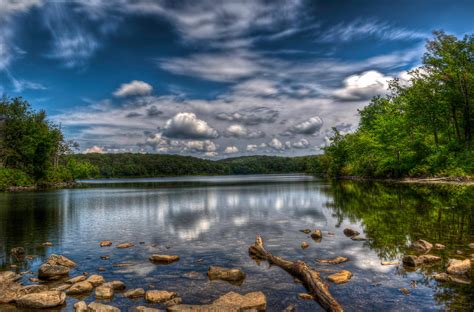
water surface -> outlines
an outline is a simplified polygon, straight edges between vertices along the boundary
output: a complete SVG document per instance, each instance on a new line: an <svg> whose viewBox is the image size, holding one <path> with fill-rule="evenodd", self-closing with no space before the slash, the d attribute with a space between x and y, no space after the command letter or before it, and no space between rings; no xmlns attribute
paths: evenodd
<svg viewBox="0 0 474 312"><path fill-rule="evenodd" d="M270 267L265 262L258 264L249 257L248 249L258 233L264 238L267 249L277 255L293 260L301 259L321 270L347 269L353 273L353 278L346 284L330 286L330 290L347 311L396 311L473 310L473 285L445 285L432 280L432 274L441 271L448 258L464 259L474 253L468 246L474 239L474 187L435 185L390 185L349 181L333 183L299 175L267 175L263 176L241 176L91 181L85 188L23 193L0 193L0 269L8 269L12 261L8 254L11 247L24 246L34 259L18 266L18 271L30 270L36 272L39 265L52 253L64 254L80 264L71 273L71 277L85 272L102 274L107 280L123 280L128 288L163 289L177 291L185 303L196 304L210 302L228 291L246 292L262 290L268 297L268 311L280 311L290 304L297 304L298 311L321 311L316 302L299 300L296 295L306 290L285 272L277 267ZM441 264L416 270L406 270L401 266L383 266L380 261L399 260L404 253L413 253L407 247L411 241L420 238L447 245L446 250L430 252L444 257ZM240 268L246 272L247 279L239 286L220 281L208 281L206 272L209 265ZM178 254L182 260L170 265L156 265L149 262L147 257L153 253ZM117 294L109 303L127 311L138 305L147 305L141 299L131 300ZM102 240L111 240L115 243L134 242L136 247L128 249L102 248L97 244ZM335 266L315 264L315 259L327 259L345 255L351 261ZM304 228L322 229L324 236L319 244L299 231ZM369 241L353 241L343 235L345 226L358 230ZM68 298L64 311L71 311L76 298ZM300 248L302 240L311 244L305 251ZM48 248L39 246L47 240L55 245ZM186 277L188 272L199 272L198 277ZM409 288L410 295L404 295L399 288ZM23 282L28 285L31 275L25 275ZM95 300L92 294L84 299L88 302ZM110 256L110 260L100 260L103 255ZM124 267L116 266L124 263L130 264Z"/></svg>

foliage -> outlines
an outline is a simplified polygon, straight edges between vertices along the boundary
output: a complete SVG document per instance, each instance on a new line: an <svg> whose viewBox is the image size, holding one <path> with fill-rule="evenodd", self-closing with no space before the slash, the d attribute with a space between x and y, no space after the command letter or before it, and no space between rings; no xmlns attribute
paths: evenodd
<svg viewBox="0 0 474 312"><path fill-rule="evenodd" d="M474 35L467 35L462 39L440 32L435 32L435 38L427 43L427 50L423 58L423 66L411 72L411 79L409 83L398 80L391 81L391 95L373 98L370 104L360 111L360 125L356 132L343 136L335 128L331 145L325 148L325 155L320 158L319 172L314 173L332 176L342 176L353 175L371 177L434 176L468 176L474 174L474 154L472 141L474 117Z"/></svg>
<svg viewBox="0 0 474 312"><path fill-rule="evenodd" d="M32 179L24 172L18 169L0 168L0 190L4 190L10 187L20 187L29 186L33 184Z"/></svg>

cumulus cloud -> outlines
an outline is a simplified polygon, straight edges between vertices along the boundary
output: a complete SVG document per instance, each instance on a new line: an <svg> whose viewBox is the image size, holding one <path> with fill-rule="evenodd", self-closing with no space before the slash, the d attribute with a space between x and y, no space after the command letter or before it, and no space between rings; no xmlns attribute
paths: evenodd
<svg viewBox="0 0 474 312"><path fill-rule="evenodd" d="M102 147L97 146L93 146L89 148L88 148L83 152L87 154L90 153L97 153L101 154L105 152L104 148Z"/></svg>
<svg viewBox="0 0 474 312"><path fill-rule="evenodd" d="M266 107L254 107L256 108L244 109L230 113L221 112L216 115L216 118L222 120L233 121L240 122L247 125L257 125L263 123L271 123L275 122L279 115L279 111Z"/></svg>
<svg viewBox="0 0 474 312"><path fill-rule="evenodd" d="M383 75L379 72L374 70L364 72L361 74L352 75L344 79L343 83L344 87L340 89L335 90L332 94L337 98L341 100L350 101L354 101L368 99L376 95L381 95L386 93L389 85L389 81L393 79L392 77Z"/></svg>
<svg viewBox="0 0 474 312"><path fill-rule="evenodd" d="M228 146L224 149L224 153L227 154L238 153L239 151L239 149L235 146Z"/></svg>
<svg viewBox="0 0 474 312"><path fill-rule="evenodd" d="M114 96L118 97L139 96L143 96L151 94L153 87L149 84L143 81L134 80L130 82L122 84L113 94Z"/></svg>
<svg viewBox="0 0 474 312"><path fill-rule="evenodd" d="M318 116L314 116L306 120L299 123L295 124L289 128L285 132L280 135L282 135L286 136L287 135L297 134L310 135L314 134L320 130L323 125L323 123L322 119Z"/></svg>
<svg viewBox="0 0 474 312"><path fill-rule="evenodd" d="M152 105L154 106L149 107L146 112L147 116L150 117L150 118L159 116L163 114L163 112L159 110L156 106Z"/></svg>
<svg viewBox="0 0 474 312"><path fill-rule="evenodd" d="M265 133L262 131L249 129L239 124L235 124L230 126L224 131L224 136L229 137L244 138L248 139L261 138L265 136Z"/></svg>
<svg viewBox="0 0 474 312"><path fill-rule="evenodd" d="M291 145L291 146L298 149L304 149L308 148L310 143L309 142L307 139L303 138L296 142L293 142Z"/></svg>
<svg viewBox="0 0 474 312"><path fill-rule="evenodd" d="M258 147L257 145L253 144L249 144L248 146L247 144L246 151L249 152L253 152L257 151Z"/></svg>
<svg viewBox="0 0 474 312"><path fill-rule="evenodd" d="M220 135L216 130L209 126L206 121L198 119L194 113L188 112L183 112L177 114L172 118L168 120L163 128L163 134L167 137L171 138L188 139L205 139L216 138Z"/></svg>
<svg viewBox="0 0 474 312"><path fill-rule="evenodd" d="M277 138L273 138L268 144L268 146L276 150L284 150L286 148L284 144L279 140Z"/></svg>
<svg viewBox="0 0 474 312"><path fill-rule="evenodd" d="M274 81L263 79L250 79L238 84L233 88L235 92L243 95L258 96L269 96L278 94L279 90L277 86Z"/></svg>

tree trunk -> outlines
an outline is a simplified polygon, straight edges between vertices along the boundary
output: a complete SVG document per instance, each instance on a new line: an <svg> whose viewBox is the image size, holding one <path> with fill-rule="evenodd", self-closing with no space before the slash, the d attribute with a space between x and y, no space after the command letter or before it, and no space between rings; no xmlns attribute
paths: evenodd
<svg viewBox="0 0 474 312"><path fill-rule="evenodd" d="M308 291L321 306L327 311L336 312L340 312L344 311L342 307L332 296L329 291L326 283L320 278L320 274L307 265L304 261L297 261L293 262L273 255L267 251L264 247L262 238L257 234L255 245L250 246L249 251L250 255L260 259L267 260L270 264L274 264L280 267L296 278L300 280Z"/></svg>

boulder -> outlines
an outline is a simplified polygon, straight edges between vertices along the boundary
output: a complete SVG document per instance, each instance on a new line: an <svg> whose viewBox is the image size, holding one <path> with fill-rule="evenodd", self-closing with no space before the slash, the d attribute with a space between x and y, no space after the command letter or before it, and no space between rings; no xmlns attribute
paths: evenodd
<svg viewBox="0 0 474 312"><path fill-rule="evenodd" d="M93 290L93 286L90 282L86 281L81 281L83 282L79 282L72 285L66 292L69 295L76 295L85 293L89 292Z"/></svg>
<svg viewBox="0 0 474 312"><path fill-rule="evenodd" d="M445 249L445 245L439 243L435 243L437 244L434 244L434 248L438 250L442 250Z"/></svg>
<svg viewBox="0 0 474 312"><path fill-rule="evenodd" d="M114 281L108 282L103 284L102 286L110 287L115 290L122 290L126 288L126 284L121 281L116 280Z"/></svg>
<svg viewBox="0 0 474 312"><path fill-rule="evenodd" d="M144 296L145 294L145 290L142 288L135 288L137 289L132 289L125 292L123 295L128 298L139 298Z"/></svg>
<svg viewBox="0 0 474 312"><path fill-rule="evenodd" d="M75 262L64 256L60 255L53 254L49 256L47 261L45 262L51 265L59 265L64 266L70 268L76 267L77 265Z"/></svg>
<svg viewBox="0 0 474 312"><path fill-rule="evenodd" d="M43 291L45 292L34 293L28 294L21 297L16 300L17 306L24 308L38 308L43 309L56 307L61 305L65 302L66 296L65 292L55 291Z"/></svg>
<svg viewBox="0 0 474 312"><path fill-rule="evenodd" d="M446 272L451 275L470 275L471 266L471 262L469 259L461 260L454 259L450 259L448 263L447 271Z"/></svg>
<svg viewBox="0 0 474 312"><path fill-rule="evenodd" d="M330 275L326 278L330 281L337 284L340 284L348 282L351 278L352 277L352 273L350 271L344 270L342 270L338 272Z"/></svg>
<svg viewBox="0 0 474 312"><path fill-rule="evenodd" d="M437 262L441 260L441 257L436 256L432 255L423 255L419 256L409 255L405 255L402 259L402 261L405 266L414 267L425 264L431 264Z"/></svg>
<svg viewBox="0 0 474 312"><path fill-rule="evenodd" d="M1 271L0 274L0 284L9 283L14 282L20 279L21 279L21 275L14 273L16 272L8 271Z"/></svg>
<svg viewBox="0 0 474 312"><path fill-rule="evenodd" d="M360 234L359 232L350 228L345 228L343 231L344 235L348 237L351 237L356 236Z"/></svg>
<svg viewBox="0 0 474 312"><path fill-rule="evenodd" d="M115 247L121 249L130 248L134 246L134 244L132 243L122 243L118 245Z"/></svg>
<svg viewBox="0 0 474 312"><path fill-rule="evenodd" d="M95 290L95 295L97 299L110 299L113 297L114 293L114 291L112 287L108 287L103 285L98 287Z"/></svg>
<svg viewBox="0 0 474 312"><path fill-rule="evenodd" d="M87 304L83 301L78 301L80 302L76 302L73 307L74 307L75 312L88 312L88 308Z"/></svg>
<svg viewBox="0 0 474 312"><path fill-rule="evenodd" d="M18 261L23 261L25 257L26 253L24 248L22 247L15 247L10 250L10 255Z"/></svg>
<svg viewBox="0 0 474 312"><path fill-rule="evenodd" d="M433 275L433 277L436 281L441 282L450 282L460 284L470 285L471 283L471 281L469 277L458 275L447 275L449 274L442 272L444 273L440 273Z"/></svg>
<svg viewBox="0 0 474 312"><path fill-rule="evenodd" d="M215 266L210 266L208 269L208 276L210 280L215 280L217 279L232 282L242 282L245 278L246 276L244 272L239 269L235 268L231 269L226 269L221 267Z"/></svg>
<svg viewBox="0 0 474 312"><path fill-rule="evenodd" d="M315 240L321 240L323 236L322 231L318 229L319 230L314 230L311 234L311 238Z"/></svg>
<svg viewBox="0 0 474 312"><path fill-rule="evenodd" d="M152 308L147 307L143 306L137 306L139 307L135 307L135 311L140 312L164 312L163 310Z"/></svg>
<svg viewBox="0 0 474 312"><path fill-rule="evenodd" d="M88 305L88 312L120 312L120 309L110 305L107 305L95 302L93 302Z"/></svg>
<svg viewBox="0 0 474 312"><path fill-rule="evenodd" d="M16 291L22 287L19 283L15 282L20 279L21 275L15 273L10 271L4 271L0 273L0 304L5 303L9 303L15 301L17 296Z"/></svg>
<svg viewBox="0 0 474 312"><path fill-rule="evenodd" d="M163 303L177 297L177 293L175 292L166 291L162 290L150 290L146 292L145 297L146 301L153 303Z"/></svg>
<svg viewBox="0 0 474 312"><path fill-rule="evenodd" d="M301 248L304 249L308 248L309 246L310 245L306 242L304 240L301 244Z"/></svg>
<svg viewBox="0 0 474 312"><path fill-rule="evenodd" d="M166 255L154 254L149 257L149 259L150 261L156 263L164 263L166 264L174 262L179 260L180 258L179 256L173 255Z"/></svg>
<svg viewBox="0 0 474 312"><path fill-rule="evenodd" d="M112 241L105 240L107 241L102 241L99 243L100 247L108 247L112 245L113 244Z"/></svg>
<svg viewBox="0 0 474 312"><path fill-rule="evenodd" d="M38 278L44 280L54 280L59 279L64 277L64 276L69 274L69 269L67 266L59 265L54 265L47 263L43 263L40 267L38 271Z"/></svg>
<svg viewBox="0 0 474 312"><path fill-rule="evenodd" d="M412 243L411 248L412 248L421 253L426 253L433 248L433 245L430 243L424 240L421 240L421 239Z"/></svg>
<svg viewBox="0 0 474 312"><path fill-rule="evenodd" d="M471 243L467 246L470 248L474 249L474 243Z"/></svg>
<svg viewBox="0 0 474 312"><path fill-rule="evenodd" d="M253 292L242 295L234 292L230 292L220 297L212 303L215 307L220 305L225 306L227 305L230 306L234 306L238 307L242 311L247 311L251 310L255 311L265 311L267 303L265 294L259 291L260 292Z"/></svg>
<svg viewBox="0 0 474 312"><path fill-rule="evenodd" d="M182 304L182 298L178 297L176 297L174 298L164 302L164 305L168 306L172 306Z"/></svg>
<svg viewBox="0 0 474 312"><path fill-rule="evenodd" d="M87 281L93 285L95 287L96 287L105 283L105 279L100 275L92 275L85 281Z"/></svg>
<svg viewBox="0 0 474 312"><path fill-rule="evenodd" d="M66 279L66 283L68 283L72 284L80 282L86 280L87 277L83 275L79 275L79 276L74 277L67 280Z"/></svg>
<svg viewBox="0 0 474 312"><path fill-rule="evenodd" d="M64 284L60 285L56 287L50 289L50 290L65 291L71 287L71 284Z"/></svg>

